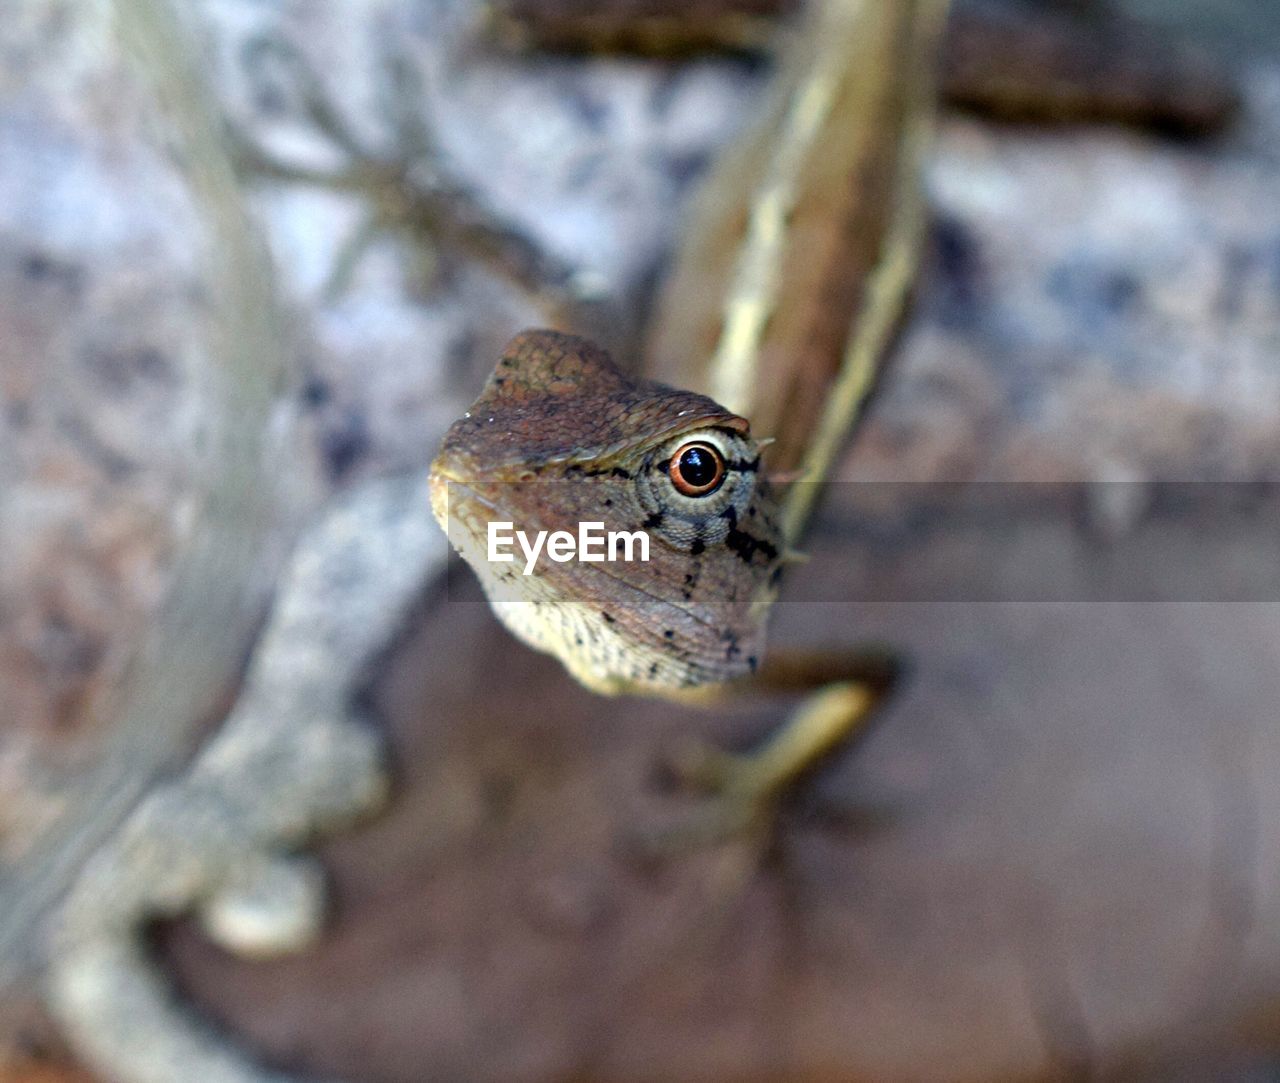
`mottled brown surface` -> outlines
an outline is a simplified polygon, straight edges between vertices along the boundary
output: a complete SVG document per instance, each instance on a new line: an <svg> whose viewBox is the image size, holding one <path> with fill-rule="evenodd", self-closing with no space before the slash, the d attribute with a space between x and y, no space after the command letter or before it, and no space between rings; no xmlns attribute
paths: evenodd
<svg viewBox="0 0 1280 1083"><path fill-rule="evenodd" d="M1235 117L1240 102L1231 71L1219 60L1193 43L1126 18L1104 1L956 0L943 52L942 94L951 103L1012 119L1057 122L1101 119L1156 126L1185 135L1218 131ZM517 46L575 50L619 49L662 54L685 53L713 46L759 51L770 47L780 17L795 18L802 4L795 0L619 0L604 4L571 0L488 0L498 37Z"/></svg>
<svg viewBox="0 0 1280 1083"><path fill-rule="evenodd" d="M798 0L685 0L617 0L605 4L571 0L489 0L487 6L490 20L500 39L514 46L572 50L634 50L647 53L678 54L709 48L735 48L754 50L768 48L780 15L794 15L800 6Z"/></svg>
<svg viewBox="0 0 1280 1083"><path fill-rule="evenodd" d="M0 1083L94 1083L91 1075L69 1064L53 1064L38 1060L14 1061L13 1065L0 1065Z"/></svg>
<svg viewBox="0 0 1280 1083"><path fill-rule="evenodd" d="M1115 120L1155 127L1187 136L1219 131L1235 117L1241 101L1231 73L1223 62L1191 42L1153 31L1151 27L1123 18L1095 3L1092 14L1070 11L1071 4L1021 4L1007 0L972 0L956 3L944 54L943 91L950 103L1007 119L1040 122L1050 121Z"/></svg>

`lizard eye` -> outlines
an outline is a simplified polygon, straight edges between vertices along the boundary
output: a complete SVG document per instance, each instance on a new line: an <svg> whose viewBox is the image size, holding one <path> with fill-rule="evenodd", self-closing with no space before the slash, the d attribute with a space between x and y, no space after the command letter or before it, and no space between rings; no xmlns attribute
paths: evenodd
<svg viewBox="0 0 1280 1083"><path fill-rule="evenodd" d="M708 495L720 487L725 477L725 461L719 450L708 442L697 441L682 445L672 455L668 469L671 480L677 491L686 496L697 497Z"/></svg>

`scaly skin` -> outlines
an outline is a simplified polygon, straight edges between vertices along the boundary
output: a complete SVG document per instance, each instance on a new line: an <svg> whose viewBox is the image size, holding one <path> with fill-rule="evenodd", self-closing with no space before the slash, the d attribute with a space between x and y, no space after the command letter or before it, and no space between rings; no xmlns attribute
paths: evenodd
<svg viewBox="0 0 1280 1083"><path fill-rule="evenodd" d="M761 467L760 444L750 437L747 422L704 396L629 377L588 340L551 331L530 331L512 341L479 398L449 431L431 470L432 507L459 553L474 567L498 615L513 633L533 647L558 656L581 683L599 692L665 694L754 674L762 655L764 623L783 558L777 506ZM525 532L575 530L579 521L603 522L605 531L646 531L650 538L649 559L601 563L540 561L528 576L518 564L487 560L488 522L506 520ZM671 478L671 456L688 442L703 442L721 451L726 476L713 492L695 496L681 494Z"/></svg>

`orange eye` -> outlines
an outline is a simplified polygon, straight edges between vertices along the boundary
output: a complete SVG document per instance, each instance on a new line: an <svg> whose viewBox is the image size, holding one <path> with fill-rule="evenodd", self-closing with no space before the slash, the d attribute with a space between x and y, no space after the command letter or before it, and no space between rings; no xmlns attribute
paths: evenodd
<svg viewBox="0 0 1280 1083"><path fill-rule="evenodd" d="M725 462L719 450L709 443L698 441L683 445L672 455L668 469L672 482L679 493L693 498L710 494L720 487L725 477Z"/></svg>

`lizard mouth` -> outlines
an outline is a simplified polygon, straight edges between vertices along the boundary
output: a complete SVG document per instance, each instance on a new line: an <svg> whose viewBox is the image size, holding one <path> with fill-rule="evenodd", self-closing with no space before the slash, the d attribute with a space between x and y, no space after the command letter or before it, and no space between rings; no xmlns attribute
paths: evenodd
<svg viewBox="0 0 1280 1083"><path fill-rule="evenodd" d="M443 529L452 539L456 525L461 525L471 536L477 536L483 532L486 523L495 516L500 516L503 512L494 502L479 491L473 481L462 477L455 471L433 465L429 480L430 497L433 513Z"/></svg>
<svg viewBox="0 0 1280 1083"><path fill-rule="evenodd" d="M432 461L429 468L429 474L432 485L443 482L467 485L473 480L474 470L467 469L466 457L453 453L448 450L441 450Z"/></svg>

